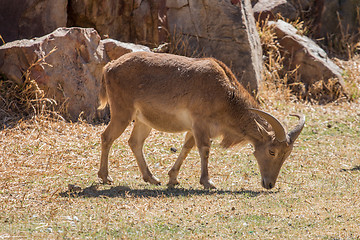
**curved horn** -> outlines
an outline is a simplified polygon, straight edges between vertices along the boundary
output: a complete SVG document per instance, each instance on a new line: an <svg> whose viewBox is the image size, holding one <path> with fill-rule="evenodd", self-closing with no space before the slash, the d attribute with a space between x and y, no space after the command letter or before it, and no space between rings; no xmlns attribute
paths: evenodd
<svg viewBox="0 0 360 240"><path fill-rule="evenodd" d="M282 124L281 125L280 121L270 114L260 110L251 108L249 110L256 113L260 116L264 118L272 127L275 133L276 138L279 142L283 142L287 140L287 136L286 131Z"/></svg>
<svg viewBox="0 0 360 240"><path fill-rule="evenodd" d="M299 118L299 122L297 126L291 131L288 133L289 139L290 137L290 142L293 143L297 138L301 132L305 124L305 116L301 114L290 114L290 116L294 116Z"/></svg>

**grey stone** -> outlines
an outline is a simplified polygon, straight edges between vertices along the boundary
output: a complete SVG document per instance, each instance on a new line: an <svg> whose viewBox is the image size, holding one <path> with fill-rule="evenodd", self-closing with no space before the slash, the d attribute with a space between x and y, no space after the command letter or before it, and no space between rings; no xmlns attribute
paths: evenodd
<svg viewBox="0 0 360 240"><path fill-rule="evenodd" d="M291 70L298 67L298 73L301 74L301 80L307 84L312 84L320 80L327 80L331 78L338 78L341 85L344 86L344 82L341 75L342 71L327 55L325 51L318 46L314 41L305 36L297 35L297 30L292 25L281 20L274 22L270 21L269 24L274 26L277 37L282 48L290 54L289 60L291 60L290 65Z"/></svg>
<svg viewBox="0 0 360 240"><path fill-rule="evenodd" d="M250 0L234 1L228 1L208 0L204 1L196 0L188 0L189 4L181 7L169 8L167 15L168 19L168 24L170 33L183 39L184 43L188 44L187 55L206 56L214 57L222 61L231 68L241 83L252 92L256 92L261 81L262 63L262 52L259 38L256 27L251 5Z"/></svg>
<svg viewBox="0 0 360 240"><path fill-rule="evenodd" d="M58 49L39 63L30 68L30 78L35 80L40 88L45 91L47 96L53 98L59 103L66 103L69 116L71 120L76 121L81 113L85 119L91 121L99 117L101 113L97 111L98 103L98 97L103 66L109 61L131 51L151 51L146 47L133 44L122 43L118 41L109 39L101 40L99 35L94 29L88 28L59 28L53 32L40 38L25 40L20 40L8 43L0 47L0 73L5 74L7 77L21 85L23 81L23 75L32 64L43 58L55 47Z"/></svg>
<svg viewBox="0 0 360 240"><path fill-rule="evenodd" d="M285 0L260 0L254 5L253 9L255 18L258 21L262 21L267 19L272 20L276 19L276 15L279 14L283 17L292 20L294 20L299 17L299 12L289 1Z"/></svg>

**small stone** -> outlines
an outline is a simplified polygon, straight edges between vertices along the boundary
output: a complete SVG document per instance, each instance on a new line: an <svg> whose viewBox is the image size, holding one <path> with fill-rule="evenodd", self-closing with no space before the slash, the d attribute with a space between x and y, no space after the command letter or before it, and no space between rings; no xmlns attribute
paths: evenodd
<svg viewBox="0 0 360 240"><path fill-rule="evenodd" d="M68 184L68 190L71 192L77 192L82 190L80 186L75 185L71 184Z"/></svg>

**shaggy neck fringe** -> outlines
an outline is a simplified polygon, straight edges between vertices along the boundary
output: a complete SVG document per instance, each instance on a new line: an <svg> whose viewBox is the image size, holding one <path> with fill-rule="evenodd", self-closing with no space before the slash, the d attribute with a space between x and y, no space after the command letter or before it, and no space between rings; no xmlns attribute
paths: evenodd
<svg viewBox="0 0 360 240"><path fill-rule="evenodd" d="M227 149L236 145L242 145L246 143L246 139L244 138L233 138L229 136L224 136L220 144L220 146L226 149Z"/></svg>

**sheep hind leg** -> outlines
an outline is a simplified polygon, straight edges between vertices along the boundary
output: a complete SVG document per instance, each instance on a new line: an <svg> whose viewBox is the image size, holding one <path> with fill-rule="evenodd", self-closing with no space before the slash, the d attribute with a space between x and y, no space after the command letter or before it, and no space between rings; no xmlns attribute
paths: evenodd
<svg viewBox="0 0 360 240"><path fill-rule="evenodd" d="M143 147L145 139L148 137L152 128L145 124L137 120L136 119L130 138L128 142L131 149L135 156L136 160L144 181L155 185L159 185L161 184L159 180L155 177L153 175L149 169L144 156L143 153Z"/></svg>
<svg viewBox="0 0 360 240"><path fill-rule="evenodd" d="M125 114L120 117L116 118L118 117L113 116L108 126L105 131L101 134L101 155L100 168L98 172L98 176L100 180L101 183L106 184L111 184L113 180L112 179L109 175L108 172L108 158L110 149L113 143L123 132L126 128L130 122L130 118L131 114Z"/></svg>
<svg viewBox="0 0 360 240"><path fill-rule="evenodd" d="M178 157L175 163L171 169L168 173L169 177L169 182L167 183L168 187L174 187L174 186L179 184L178 180L177 179L179 172L181 166L183 162L195 144L195 141L193 136L191 132L187 132L187 135L186 133L184 144Z"/></svg>
<svg viewBox="0 0 360 240"><path fill-rule="evenodd" d="M212 182L209 177L208 168L208 162L210 150L210 146L211 144L209 131L205 128L203 128L202 124L195 124L193 128L193 132L197 147L200 155L201 161L201 171L200 184L204 186L205 189L216 189L216 188Z"/></svg>

